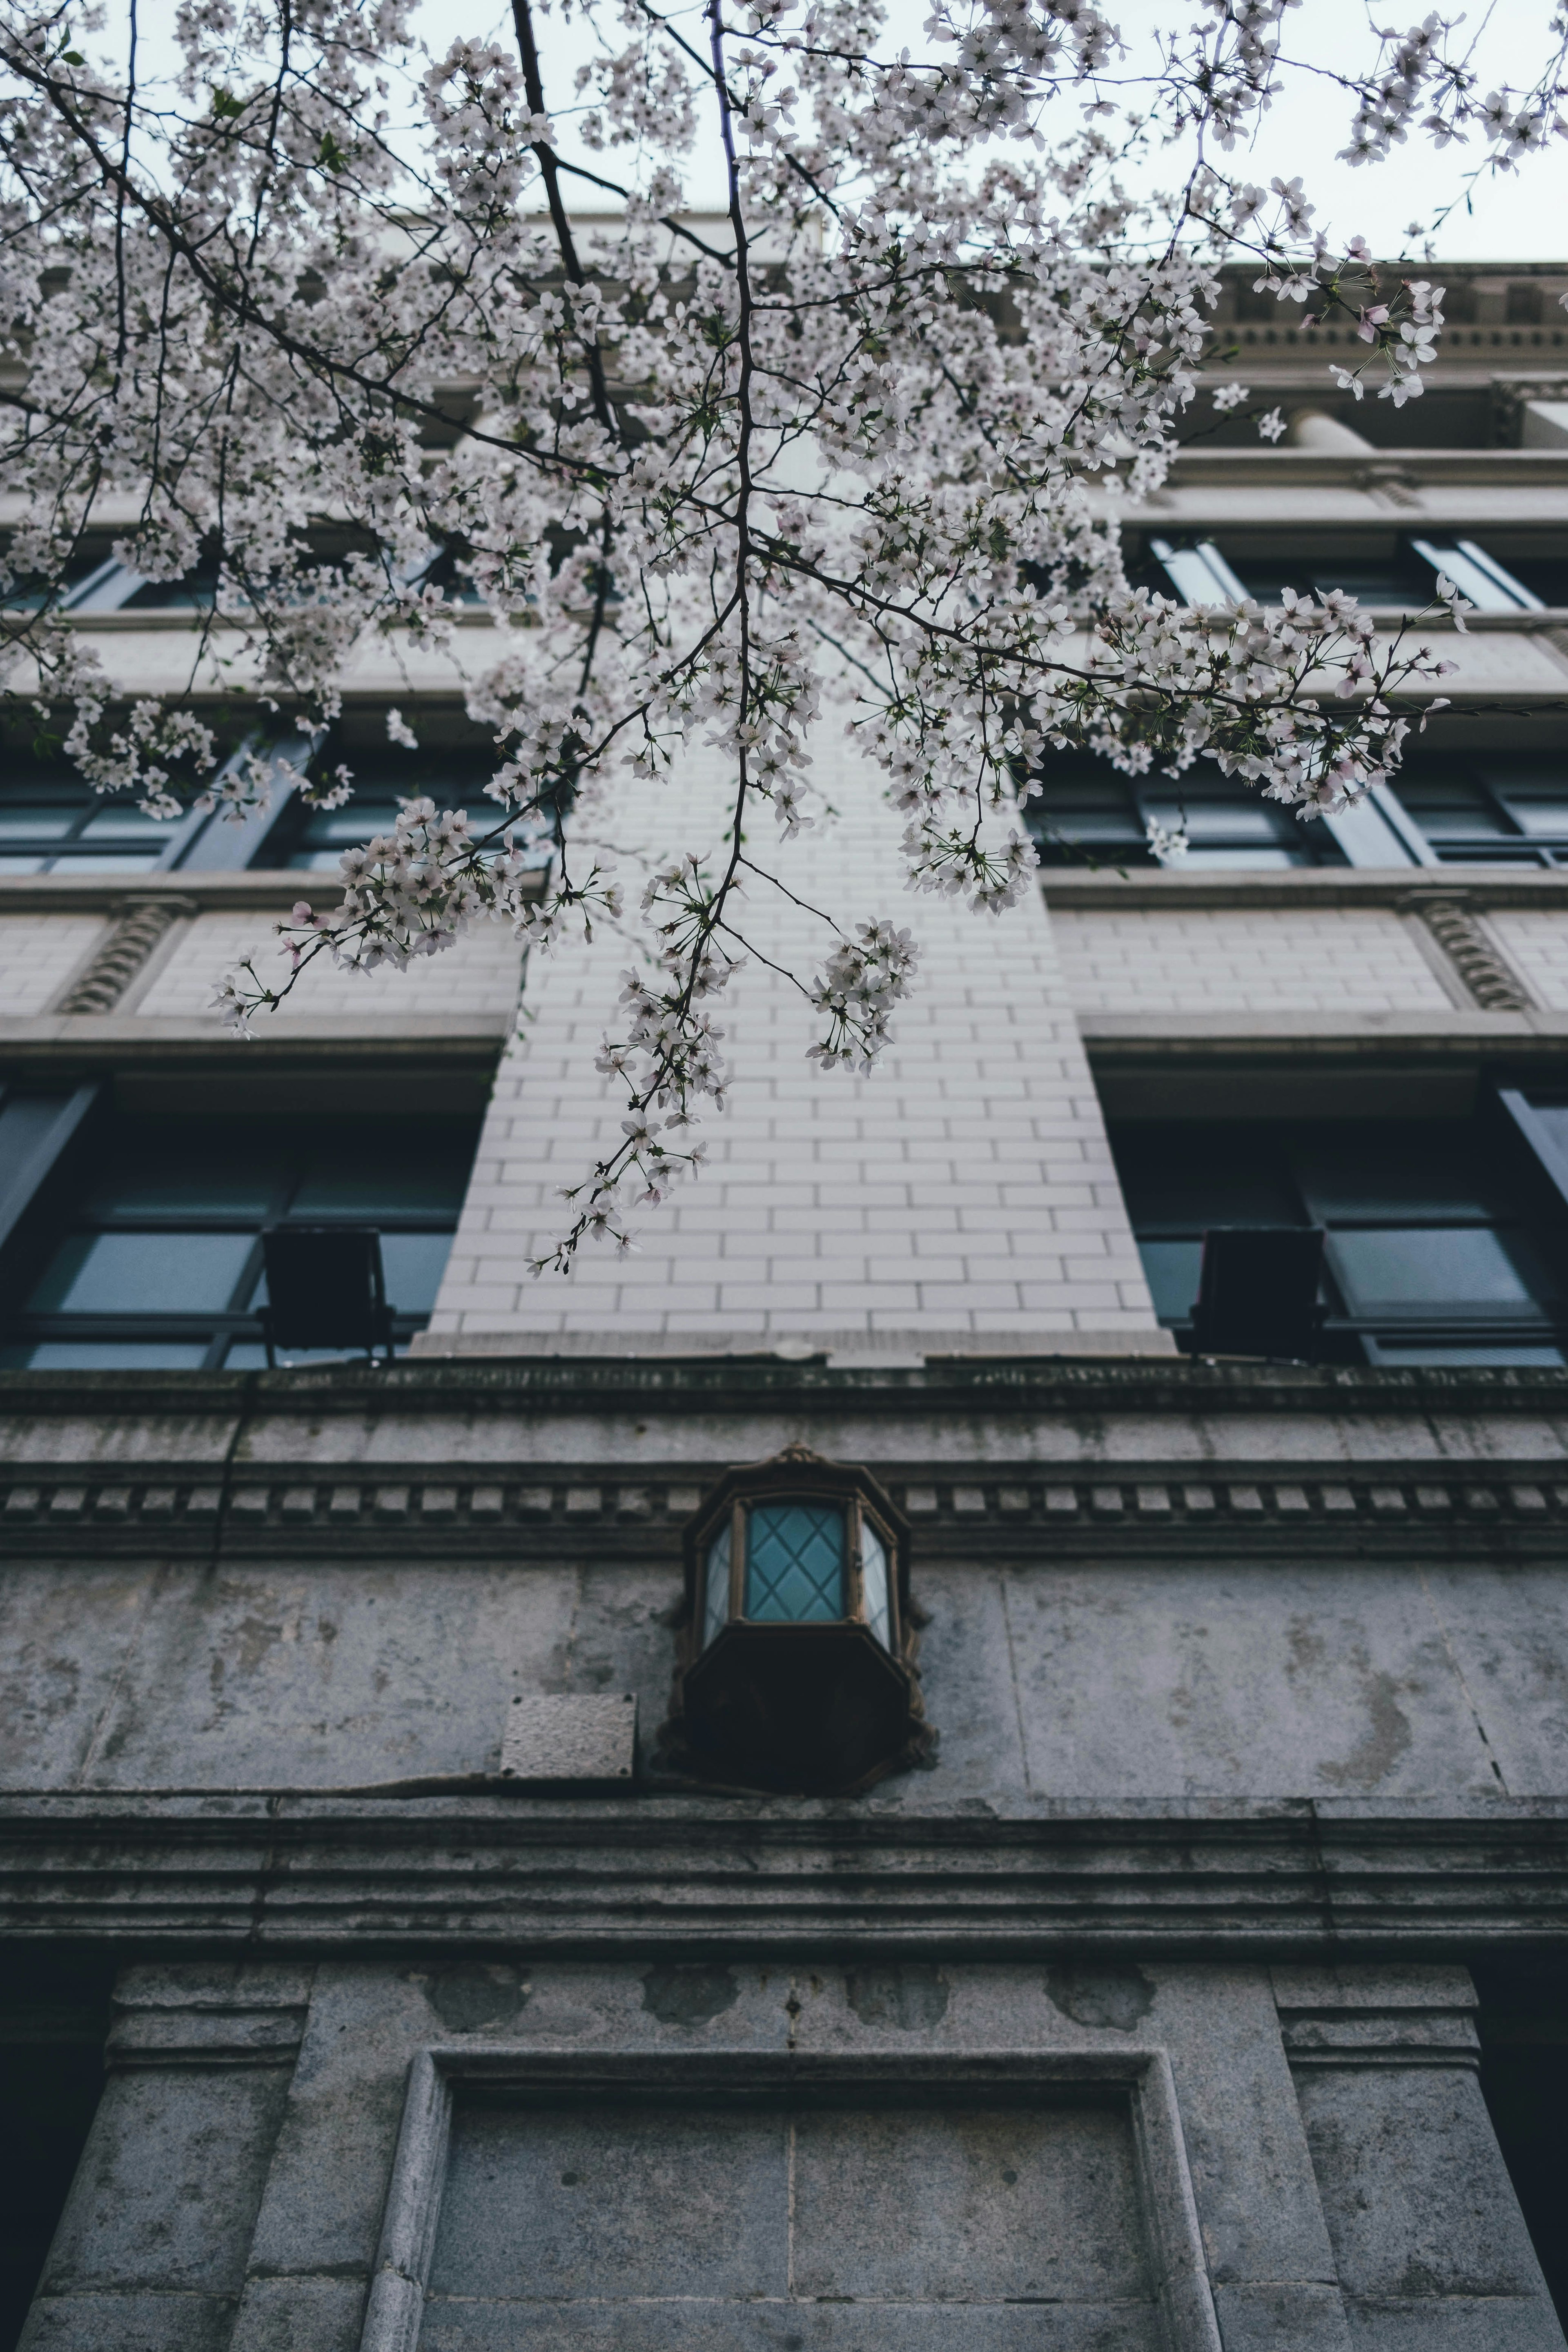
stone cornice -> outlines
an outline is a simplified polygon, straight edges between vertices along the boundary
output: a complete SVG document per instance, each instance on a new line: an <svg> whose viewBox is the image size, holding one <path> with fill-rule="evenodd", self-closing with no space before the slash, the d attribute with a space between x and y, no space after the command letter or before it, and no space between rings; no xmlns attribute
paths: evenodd
<svg viewBox="0 0 1568 2352"><path fill-rule="evenodd" d="M1568 1804L1560 1800L1489 1800L1387 1810L1363 1801L1292 1800L1102 1805L1066 1798L919 1806L907 1781L865 1800L816 1802L657 1795L627 1800L223 1791L0 1796L0 1935L16 1941L53 1938L271 1954L459 1946L533 1954L786 1952L1026 1958L1089 1948L1192 1955L1459 1957L1487 1948L1558 1945L1568 1931Z"/></svg>
<svg viewBox="0 0 1568 2352"><path fill-rule="evenodd" d="M1119 869L1109 864L1096 867L1052 866L1042 871L1042 886L1047 903L1064 909L1138 908L1179 912L1194 908L1214 908L1354 907L1415 912L1429 902L1466 901L1479 911L1502 907L1568 911L1568 872L1478 866L1427 867L1303 867L1273 871L1141 867Z"/></svg>
<svg viewBox="0 0 1568 2352"><path fill-rule="evenodd" d="M1542 490L1568 488L1568 450L1551 448L1475 448L1435 449L1394 446L1342 451L1266 447L1188 446L1176 457L1170 478L1172 489L1184 491L1202 487L1360 488L1370 469L1394 467L1418 488L1426 484L1447 489L1461 486L1488 489L1525 486ZM1268 518L1260 511L1257 526L1265 527ZM1132 511L1141 521L1144 509Z"/></svg>
<svg viewBox="0 0 1568 2352"><path fill-rule="evenodd" d="M0 917L9 914L85 913L118 918L149 907L166 906L178 914L260 910L282 912L301 897L331 887L335 878L279 868L254 868L234 873L176 870L166 875L152 874L129 881L124 875L78 876L66 869L36 876L0 875ZM542 897L545 876L524 876L521 887L524 897Z"/></svg>
<svg viewBox="0 0 1568 2352"><path fill-rule="evenodd" d="M351 1364L266 1372L0 1371L0 1421L124 1416L151 1421L378 1418L451 1412L731 1413L796 1408L813 1412L906 1413L918 1419L955 1409L991 1414L1253 1413L1427 1420L1430 1416L1542 1414L1568 1420L1568 1370L1533 1367L1380 1368L1203 1360L1176 1356L1093 1359L983 1355L984 1335L976 1335L974 1355L930 1358L923 1367L835 1365L776 1354L761 1344L756 1352L692 1358L621 1355L587 1358L536 1352L509 1357L402 1359L388 1366Z"/></svg>
<svg viewBox="0 0 1568 2352"><path fill-rule="evenodd" d="M1042 1566L1069 1558L1187 1559L1336 1559L1510 1561L1560 1558L1568 1530L1568 1459L1479 1465L1431 1454L1344 1465L1277 1459L1248 1464L1240 1446L1232 1461L1119 1461L1113 1465L994 1457L984 1469L879 1457L876 1473L910 1518L920 1561ZM504 1559L520 1568L582 1559L679 1567L681 1530L725 1469L720 1459L649 1472L598 1462L431 1462L392 1475L362 1463L222 1468L142 1459L132 1467L52 1465L47 1475L15 1466L0 1487L0 1528L6 1554L59 1560L142 1558L370 1560Z"/></svg>

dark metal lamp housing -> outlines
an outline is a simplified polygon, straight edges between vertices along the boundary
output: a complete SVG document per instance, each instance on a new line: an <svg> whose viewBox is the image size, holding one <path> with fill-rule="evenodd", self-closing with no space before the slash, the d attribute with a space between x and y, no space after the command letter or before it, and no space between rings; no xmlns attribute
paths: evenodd
<svg viewBox="0 0 1568 2352"><path fill-rule="evenodd" d="M379 1230L365 1226L281 1226L262 1234L268 1299L261 1318L268 1364L274 1364L277 1349L384 1349L393 1355L392 1312L385 1297Z"/></svg>
<svg viewBox="0 0 1568 2352"><path fill-rule="evenodd" d="M1318 1299L1322 1273L1324 1235L1319 1227L1215 1227L1205 1232L1198 1297L1193 1308L1193 1346L1197 1354L1231 1354L1307 1361L1315 1354L1323 1317Z"/></svg>
<svg viewBox="0 0 1568 2352"><path fill-rule="evenodd" d="M925 1722L916 1667L917 1617L909 1594L909 1524L866 1469L827 1462L794 1445L768 1462L730 1471L686 1530L686 1591L672 1709L661 1740L668 1762L706 1778L784 1793L852 1793L925 1755L935 1738Z"/></svg>

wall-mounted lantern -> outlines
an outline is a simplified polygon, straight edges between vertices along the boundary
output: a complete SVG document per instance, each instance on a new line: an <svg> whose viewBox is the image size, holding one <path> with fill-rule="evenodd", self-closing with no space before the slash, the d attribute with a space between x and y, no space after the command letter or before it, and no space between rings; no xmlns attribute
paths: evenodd
<svg viewBox="0 0 1568 2352"><path fill-rule="evenodd" d="M686 1586L672 1711L660 1740L669 1761L709 1778L786 1793L847 1793L925 1754L935 1738L924 1717L915 1659L919 1629L909 1590L909 1526L875 1479L865 1469L829 1462L793 1445L769 1461L729 1472L686 1531Z"/></svg>

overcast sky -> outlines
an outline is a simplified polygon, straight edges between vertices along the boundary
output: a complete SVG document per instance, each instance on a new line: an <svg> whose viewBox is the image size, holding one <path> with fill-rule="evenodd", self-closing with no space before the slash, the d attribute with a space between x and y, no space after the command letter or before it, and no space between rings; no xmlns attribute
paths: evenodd
<svg viewBox="0 0 1568 2352"><path fill-rule="evenodd" d="M1479 157L1474 146L1436 152L1415 136L1386 165L1353 170L1334 159L1348 132L1351 109L1334 85L1309 74L1296 76L1268 111L1253 149L1232 156L1232 168L1258 182L1301 175L1321 223L1340 243L1359 233L1383 256L1419 250L1407 234L1415 223L1426 229L1454 199ZM1485 176L1436 232L1438 254L1453 259L1568 259L1568 139L1512 174ZM1372 25L1405 24L1421 13L1414 0L1368 6L1365 0L1302 0L1287 19L1286 53L1309 67L1371 61L1376 51ZM1471 42L1483 91L1511 76L1516 84L1537 65L1545 47L1549 0L1491 0L1460 19L1459 42ZM415 22L438 47L463 32L512 45L510 9L497 0L426 0ZM549 102L556 115L564 150L572 152L573 68L585 51L582 32L554 16L541 24ZM1190 0L1163 5L1159 0L1109 0L1108 9L1130 43L1126 74L1142 71L1152 58L1152 33L1190 21ZM175 0L139 0L143 69L167 49ZM927 0L891 0L889 45L922 54ZM722 176L705 160L689 173L689 200L699 209L723 203ZM1150 184L1166 184L1177 178L1177 158L1168 155L1150 167ZM700 7L689 5L690 29L700 33ZM614 160L599 165L615 177Z"/></svg>

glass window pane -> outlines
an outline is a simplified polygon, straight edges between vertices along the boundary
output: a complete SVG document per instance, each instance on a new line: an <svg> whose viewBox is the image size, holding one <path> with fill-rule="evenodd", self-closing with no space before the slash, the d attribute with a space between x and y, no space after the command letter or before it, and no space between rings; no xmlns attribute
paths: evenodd
<svg viewBox="0 0 1568 2352"><path fill-rule="evenodd" d="M1367 1339L1368 1360L1376 1365L1403 1366L1507 1366L1555 1368L1563 1365L1565 1358L1558 1348L1549 1345L1488 1345L1457 1346L1415 1342L1394 1343Z"/></svg>
<svg viewBox="0 0 1568 2352"><path fill-rule="evenodd" d="M884 1647L890 1647L888 1554L880 1538L871 1522L862 1516L862 1573L867 1619L872 1632Z"/></svg>
<svg viewBox="0 0 1568 2352"><path fill-rule="evenodd" d="M814 1503L756 1504L748 1514L746 1553L746 1616L766 1622L808 1622L841 1618L844 1612L845 1514L837 1506Z"/></svg>
<svg viewBox="0 0 1568 2352"><path fill-rule="evenodd" d="M1474 1217L1479 1223L1492 1219L1500 1205L1495 1188L1468 1131L1457 1123L1412 1121L1390 1125L1372 1122L1346 1125L1339 1131L1296 1132L1289 1154L1305 1199L1315 1218L1332 1222L1366 1216L1415 1224L1426 1218Z"/></svg>
<svg viewBox="0 0 1568 2352"><path fill-rule="evenodd" d="M374 835L394 832L400 804L396 800L380 801L356 796L342 809L312 811L301 835L301 844L315 848L346 848L359 845Z"/></svg>
<svg viewBox="0 0 1568 2352"><path fill-rule="evenodd" d="M702 1645L705 1649L728 1620L731 1566L731 1520L727 1517L722 1527L709 1547L706 1564Z"/></svg>
<svg viewBox="0 0 1568 2352"><path fill-rule="evenodd" d="M205 1314L226 1309L255 1244L249 1234L142 1233L109 1232L69 1236L59 1247L26 1304L30 1312Z"/></svg>
<svg viewBox="0 0 1568 2352"><path fill-rule="evenodd" d="M390 1307L400 1315L426 1314L432 1310L454 1238L450 1233L406 1234L383 1232L381 1243L386 1298Z"/></svg>
<svg viewBox="0 0 1568 2352"><path fill-rule="evenodd" d="M113 853L94 851L87 854L68 856L68 867L73 874L91 874L115 872L150 872L156 866L163 851L161 847L137 853Z"/></svg>
<svg viewBox="0 0 1568 2352"><path fill-rule="evenodd" d="M89 818L82 829L82 836L95 842L149 839L163 842L169 838L175 821L152 818L130 801L114 801L99 807Z"/></svg>
<svg viewBox="0 0 1568 2352"><path fill-rule="evenodd" d="M1157 1315L1162 1321L1184 1319L1189 1316L1197 1297L1202 1254L1202 1239L1152 1240L1140 1237L1138 1245Z"/></svg>
<svg viewBox="0 0 1568 2352"><path fill-rule="evenodd" d="M262 1220L281 1202L289 1164L270 1126L258 1123L126 1119L116 1122L112 1151L106 1152L103 1171L86 1194L84 1205L89 1217L190 1215Z"/></svg>
<svg viewBox="0 0 1568 2352"><path fill-rule="evenodd" d="M1530 1096L1529 1102L1536 1118L1542 1126L1550 1141L1564 1162L1568 1165L1568 1101L1550 1101Z"/></svg>
<svg viewBox="0 0 1568 2352"><path fill-rule="evenodd" d="M37 873L46 869L49 860L41 856L23 856L0 854L0 873L21 874Z"/></svg>
<svg viewBox="0 0 1568 2352"><path fill-rule="evenodd" d="M1503 796L1510 814L1524 834L1533 836L1558 836L1568 835L1568 796L1550 797L1527 796L1521 793L1510 793Z"/></svg>
<svg viewBox="0 0 1568 2352"><path fill-rule="evenodd" d="M369 1223L420 1214L456 1216L460 1208L472 1160L475 1135L470 1126L420 1134L378 1120L339 1129L315 1139L289 1209L290 1217L306 1221L314 1216L353 1215Z"/></svg>
<svg viewBox="0 0 1568 2352"><path fill-rule="evenodd" d="M1153 1236L1163 1227L1184 1229L1195 1235L1213 1224L1303 1223L1300 1203L1287 1174L1275 1132L1262 1123L1163 1121L1117 1126L1110 1136L1117 1167L1135 1230Z"/></svg>
<svg viewBox="0 0 1568 2352"><path fill-rule="evenodd" d="M154 1369L194 1370L202 1367L207 1351L207 1341L151 1341L108 1339L74 1341L43 1341L5 1353L6 1360L42 1370Z"/></svg>
<svg viewBox="0 0 1568 2352"><path fill-rule="evenodd" d="M1390 1308L1518 1312L1534 1307L1535 1297L1501 1235L1488 1227L1413 1228L1335 1232L1327 1244L1335 1276L1352 1314L1368 1315Z"/></svg>
<svg viewBox="0 0 1568 2352"><path fill-rule="evenodd" d="M0 844L22 840L52 841L65 837L70 831L79 813L75 806L0 803Z"/></svg>
<svg viewBox="0 0 1568 2352"><path fill-rule="evenodd" d="M1239 795L1233 801L1194 800L1184 803L1176 799L1149 795L1144 803L1147 813L1170 830L1184 821L1188 837L1194 845L1219 841L1243 845L1273 844L1284 828L1266 803ZM1294 830L1295 819L1285 821Z"/></svg>

